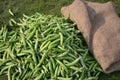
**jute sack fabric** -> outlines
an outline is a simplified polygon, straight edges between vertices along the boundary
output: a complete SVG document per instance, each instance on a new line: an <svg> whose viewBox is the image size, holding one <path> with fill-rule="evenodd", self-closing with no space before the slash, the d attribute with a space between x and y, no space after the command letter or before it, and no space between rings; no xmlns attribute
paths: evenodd
<svg viewBox="0 0 120 80"><path fill-rule="evenodd" d="M78 29L81 31L86 41L91 52L94 56L103 69L105 73L109 73L111 72L120 70L120 19L116 13L114 8L114 4L112 2L102 3L87 2L83 0L74 0L74 1L71 5L64 7L61 8L61 12L64 16L68 16L69 14L70 19L77 24Z"/></svg>

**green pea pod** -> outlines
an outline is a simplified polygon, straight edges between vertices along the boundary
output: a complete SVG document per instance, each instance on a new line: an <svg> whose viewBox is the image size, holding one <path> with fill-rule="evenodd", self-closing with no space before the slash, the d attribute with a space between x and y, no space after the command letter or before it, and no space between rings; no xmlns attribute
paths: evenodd
<svg viewBox="0 0 120 80"><path fill-rule="evenodd" d="M85 71L83 70L80 76L79 80L84 80L85 78L84 79L85 75Z"/></svg>
<svg viewBox="0 0 120 80"><path fill-rule="evenodd" d="M62 66L61 73L62 77L65 77L66 75L64 70Z"/></svg>
<svg viewBox="0 0 120 80"><path fill-rule="evenodd" d="M58 45L58 43L60 40L61 39L57 39L53 41L53 43L52 41L48 47L48 49L51 49Z"/></svg>
<svg viewBox="0 0 120 80"><path fill-rule="evenodd" d="M54 59L51 57L50 56L50 60L52 64L54 70L56 68L56 64Z"/></svg>
<svg viewBox="0 0 120 80"><path fill-rule="evenodd" d="M27 46L26 43L25 37L23 33L20 34L21 40L21 42L23 43L25 50Z"/></svg>
<svg viewBox="0 0 120 80"><path fill-rule="evenodd" d="M80 67L70 66L70 68L76 71L82 72L83 71L83 67Z"/></svg>
<svg viewBox="0 0 120 80"><path fill-rule="evenodd" d="M72 80L72 78L67 78L61 77L57 77L58 80Z"/></svg>
<svg viewBox="0 0 120 80"><path fill-rule="evenodd" d="M0 63L0 67L1 67L7 63L12 61L10 59L6 59L1 62L3 63Z"/></svg>
<svg viewBox="0 0 120 80"><path fill-rule="evenodd" d="M50 27L48 28L46 28L48 29L41 33L43 34L40 35L44 35L51 31L53 29Z"/></svg>
<svg viewBox="0 0 120 80"><path fill-rule="evenodd" d="M7 52L8 53L7 57L9 57L10 56L13 60L16 56L15 52L14 54L15 47L13 47L12 45L8 47Z"/></svg>
<svg viewBox="0 0 120 80"><path fill-rule="evenodd" d="M40 47L40 51L42 51L50 45L50 41L49 40L46 44L44 43L46 45L43 46L42 44Z"/></svg>
<svg viewBox="0 0 120 80"><path fill-rule="evenodd" d="M67 66L72 66L76 64L76 63L80 61L81 58L80 57L78 58L72 62L68 64L65 65Z"/></svg>
<svg viewBox="0 0 120 80"><path fill-rule="evenodd" d="M0 48L0 52L4 52L6 49L7 48L9 47L7 46L3 46L5 47Z"/></svg>
<svg viewBox="0 0 120 80"><path fill-rule="evenodd" d="M11 78L11 66L9 66L8 69L8 80L11 80L12 76Z"/></svg>
<svg viewBox="0 0 120 80"><path fill-rule="evenodd" d="M9 40L9 42L14 42L15 41L17 37L16 38L17 34L17 30L11 37Z"/></svg>
<svg viewBox="0 0 120 80"><path fill-rule="evenodd" d="M33 72L32 76L34 76L42 69L40 68L36 68Z"/></svg>
<svg viewBox="0 0 120 80"><path fill-rule="evenodd" d="M35 69L39 67L39 65L40 67L43 62L49 51L49 50L45 52L44 51L44 55L43 53L41 60L40 58L39 64L35 67Z"/></svg>
<svg viewBox="0 0 120 80"><path fill-rule="evenodd" d="M25 69L20 77L20 79L23 79L26 74L28 70L29 69Z"/></svg>
<svg viewBox="0 0 120 80"><path fill-rule="evenodd" d="M33 31L30 33L29 34L27 37L27 40L31 39L34 35L36 30L36 27L34 27Z"/></svg>
<svg viewBox="0 0 120 80"><path fill-rule="evenodd" d="M8 10L11 15L14 16L13 11L12 13L11 9Z"/></svg>
<svg viewBox="0 0 120 80"><path fill-rule="evenodd" d="M34 66L31 62L29 66L31 70L32 69L33 71L34 67Z"/></svg>
<svg viewBox="0 0 120 80"><path fill-rule="evenodd" d="M46 73L47 71L48 73L48 68L46 66L42 65L42 66Z"/></svg>
<svg viewBox="0 0 120 80"><path fill-rule="evenodd" d="M12 79L13 80L17 79L16 78L17 73L18 74L17 70L14 74L13 72Z"/></svg>
<svg viewBox="0 0 120 80"><path fill-rule="evenodd" d="M88 69L85 63L84 62L82 57L81 56L80 61L82 65L85 69Z"/></svg>
<svg viewBox="0 0 120 80"><path fill-rule="evenodd" d="M68 51L65 51L65 52L59 55L58 56L58 57L62 57L68 54Z"/></svg>
<svg viewBox="0 0 120 80"><path fill-rule="evenodd" d="M44 73L42 73L33 80L41 80L42 77Z"/></svg>
<svg viewBox="0 0 120 80"><path fill-rule="evenodd" d="M63 45L63 37L62 33L59 32L60 38L60 44Z"/></svg>
<svg viewBox="0 0 120 80"><path fill-rule="evenodd" d="M66 65L64 65L61 61L57 60L56 60L58 64L62 66L67 73L68 71Z"/></svg>
<svg viewBox="0 0 120 80"><path fill-rule="evenodd" d="M55 34L50 34L48 35L44 38L41 39L41 42L46 41L52 41L59 38L59 35Z"/></svg>
<svg viewBox="0 0 120 80"><path fill-rule="evenodd" d="M35 63L37 64L36 52L35 51L32 45L32 41L31 43L28 39L27 43L31 49L32 55L32 57Z"/></svg>
<svg viewBox="0 0 120 80"><path fill-rule="evenodd" d="M8 33L8 28L7 30L5 25L3 35L3 41L7 41L6 40Z"/></svg>
<svg viewBox="0 0 120 80"><path fill-rule="evenodd" d="M65 46L62 46L58 45L58 48L63 51L65 51L67 50L63 47Z"/></svg>
<svg viewBox="0 0 120 80"><path fill-rule="evenodd" d="M51 76L52 79L54 77L53 68L51 62L49 62L49 68Z"/></svg>
<svg viewBox="0 0 120 80"><path fill-rule="evenodd" d="M86 80L98 80L98 77L90 77Z"/></svg>
<svg viewBox="0 0 120 80"><path fill-rule="evenodd" d="M15 24L18 23L13 19L11 19L9 20Z"/></svg>
<svg viewBox="0 0 120 80"><path fill-rule="evenodd" d="M29 55L28 54L30 53L20 53L16 55L20 57L21 56Z"/></svg>
<svg viewBox="0 0 120 80"><path fill-rule="evenodd" d="M70 50L76 54L78 54L71 46L67 45L67 46Z"/></svg>
<svg viewBox="0 0 120 80"><path fill-rule="evenodd" d="M54 76L55 80L58 75L58 71L59 69L58 65L55 70Z"/></svg>
<svg viewBox="0 0 120 80"><path fill-rule="evenodd" d="M38 42L39 42L39 40L37 36L36 40L35 40L35 50L36 52L38 51ZM37 31L38 32L38 31ZM38 33L37 34L38 34Z"/></svg>
<svg viewBox="0 0 120 80"><path fill-rule="evenodd" d="M8 71L9 66L6 66L0 70L0 75L1 75L6 72Z"/></svg>
<svg viewBox="0 0 120 80"><path fill-rule="evenodd" d="M92 63L89 67L89 70L93 70L92 69L95 64L96 63Z"/></svg>
<svg viewBox="0 0 120 80"><path fill-rule="evenodd" d="M7 52L4 52L3 56L3 60L6 60L7 58Z"/></svg>
<svg viewBox="0 0 120 80"><path fill-rule="evenodd" d="M0 28L0 33L1 37L4 31L4 27L6 27L6 25L4 25L4 26Z"/></svg>

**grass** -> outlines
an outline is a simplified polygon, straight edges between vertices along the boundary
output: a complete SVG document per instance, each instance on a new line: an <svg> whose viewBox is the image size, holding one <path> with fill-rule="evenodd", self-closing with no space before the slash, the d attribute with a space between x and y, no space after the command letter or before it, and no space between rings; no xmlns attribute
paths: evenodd
<svg viewBox="0 0 120 80"><path fill-rule="evenodd" d="M61 16L60 10L62 6L68 5L68 4L72 3L73 0L0 0L0 22L1 26L3 24L7 24L9 19L11 18L10 14L8 13L8 9L11 9L15 15L14 19L15 17L15 19L22 16L23 12L24 13L28 15L31 15L35 13L36 12L44 13L45 14L49 14ZM110 74L106 74L102 73L100 76L100 79L98 80L120 80L120 72L115 72ZM120 14L120 0L111 0L112 1L114 2L116 6L116 10L119 16ZM109 0L90 0L88 1L99 2L104 2L111 1ZM5 80L4 78L3 80Z"/></svg>

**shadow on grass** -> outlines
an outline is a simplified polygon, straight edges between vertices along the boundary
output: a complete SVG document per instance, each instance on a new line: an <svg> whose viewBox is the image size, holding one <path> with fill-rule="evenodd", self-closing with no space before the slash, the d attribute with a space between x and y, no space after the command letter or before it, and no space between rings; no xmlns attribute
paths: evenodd
<svg viewBox="0 0 120 80"><path fill-rule="evenodd" d="M119 18L120 17L120 13L118 13Z"/></svg>
<svg viewBox="0 0 120 80"><path fill-rule="evenodd" d="M109 74L101 73L99 77L99 80L120 80L120 72L118 71L119 72L114 72Z"/></svg>

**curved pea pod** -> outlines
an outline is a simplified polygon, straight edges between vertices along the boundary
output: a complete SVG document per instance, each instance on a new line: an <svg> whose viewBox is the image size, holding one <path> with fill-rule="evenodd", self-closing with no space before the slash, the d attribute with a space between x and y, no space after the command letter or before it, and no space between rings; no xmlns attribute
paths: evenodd
<svg viewBox="0 0 120 80"><path fill-rule="evenodd" d="M29 69L25 69L22 73L22 76L21 74L20 79L23 79L26 74L28 70Z"/></svg>
<svg viewBox="0 0 120 80"><path fill-rule="evenodd" d="M37 62L36 53L34 49L31 41L29 40L28 39L27 43L31 49L31 52L30 52L35 63L37 64Z"/></svg>
<svg viewBox="0 0 120 80"><path fill-rule="evenodd" d="M42 78L44 73L43 72L33 80L41 80L41 78Z"/></svg>
<svg viewBox="0 0 120 80"><path fill-rule="evenodd" d="M46 41L42 43L40 47L40 51L41 51L48 47L50 43L50 41Z"/></svg>
<svg viewBox="0 0 120 80"><path fill-rule="evenodd" d="M5 43L1 42L0 43L0 48L4 47L5 45Z"/></svg>
<svg viewBox="0 0 120 80"><path fill-rule="evenodd" d="M0 52L4 52L8 47L9 46L5 46L1 48L0 47Z"/></svg>
<svg viewBox="0 0 120 80"><path fill-rule="evenodd" d="M54 59L51 57L50 56L50 61L52 65L53 69L57 68L56 67L56 64Z"/></svg>
<svg viewBox="0 0 120 80"><path fill-rule="evenodd" d="M9 62L11 62L11 60L9 59L5 59L7 60L1 60L2 63L0 63L0 67L4 65Z"/></svg>
<svg viewBox="0 0 120 80"><path fill-rule="evenodd" d="M28 34L27 39L27 40L31 39L34 35L36 31L36 27L35 26L31 33Z"/></svg>
<svg viewBox="0 0 120 80"><path fill-rule="evenodd" d="M8 69L9 66L5 66L4 68L0 70L0 75L5 74L3 73L7 73Z"/></svg>
<svg viewBox="0 0 120 80"><path fill-rule="evenodd" d="M58 48L62 51L66 51L66 50L62 44L62 46L58 45Z"/></svg>
<svg viewBox="0 0 120 80"><path fill-rule="evenodd" d="M8 10L11 15L14 16L13 11L12 13L11 9Z"/></svg>
<svg viewBox="0 0 120 80"><path fill-rule="evenodd" d="M17 35L17 30L11 37L9 40L9 42L13 42L16 41Z"/></svg>
<svg viewBox="0 0 120 80"><path fill-rule="evenodd" d="M79 80L84 80L85 78L85 71L83 70L80 76Z"/></svg>
<svg viewBox="0 0 120 80"><path fill-rule="evenodd" d="M8 69L8 80L11 80L12 79L11 75L12 77L11 72L11 66L9 66Z"/></svg>
<svg viewBox="0 0 120 80"><path fill-rule="evenodd" d="M32 72L27 72L24 77L23 80L31 80Z"/></svg>
<svg viewBox="0 0 120 80"><path fill-rule="evenodd" d="M12 65L7 65L3 68L1 69L0 74L0 75L4 73L7 73L9 68L10 66L10 68L16 66L16 64L10 64Z"/></svg>
<svg viewBox="0 0 120 80"><path fill-rule="evenodd" d="M16 56L15 52L14 54L15 47L11 45L12 46L9 46L7 50L8 51L7 54L8 52L7 58L9 58L9 55L13 60Z"/></svg>
<svg viewBox="0 0 120 80"><path fill-rule="evenodd" d="M15 71L17 72L13 73L12 78L12 80L15 80L16 79L16 75L20 72Z"/></svg>
<svg viewBox="0 0 120 80"><path fill-rule="evenodd" d="M59 75L57 76L61 75L61 71L62 67L61 64L58 68L57 74Z"/></svg>
<svg viewBox="0 0 120 80"><path fill-rule="evenodd" d="M10 21L14 24L18 23L13 19L11 17Z"/></svg>
<svg viewBox="0 0 120 80"><path fill-rule="evenodd" d="M74 54L78 54L77 51L74 50L71 46L67 45L67 46Z"/></svg>
<svg viewBox="0 0 120 80"><path fill-rule="evenodd" d="M51 49L57 46L60 40L61 39L57 39L53 41L53 43L52 41L48 47L48 49Z"/></svg>
<svg viewBox="0 0 120 80"><path fill-rule="evenodd" d="M30 17L24 14L23 13L23 17L27 19L30 18Z"/></svg>
<svg viewBox="0 0 120 80"><path fill-rule="evenodd" d="M68 51L65 51L65 52L59 55L58 56L58 57L62 57L68 54Z"/></svg>
<svg viewBox="0 0 120 80"><path fill-rule="evenodd" d="M9 21L9 25L12 26L13 26L13 22L10 20Z"/></svg>
<svg viewBox="0 0 120 80"><path fill-rule="evenodd" d="M46 66L42 65L42 67L45 71L47 73L48 72L48 68Z"/></svg>
<svg viewBox="0 0 120 80"><path fill-rule="evenodd" d="M82 57L81 56L80 61L82 65L85 69L89 69L88 68L85 63Z"/></svg>
<svg viewBox="0 0 120 80"><path fill-rule="evenodd" d="M41 35L43 35L43 36L48 34L51 30L52 32L52 27L48 27L44 32L43 31Z"/></svg>
<svg viewBox="0 0 120 80"><path fill-rule="evenodd" d="M86 50L83 56L83 59L87 58L88 53L89 55L88 50Z"/></svg>
<svg viewBox="0 0 120 80"><path fill-rule="evenodd" d="M72 62L65 65L68 66L73 66L74 65L78 62L79 62L81 58L80 57L78 58Z"/></svg>
<svg viewBox="0 0 120 80"><path fill-rule="evenodd" d="M42 57L39 62L35 68L35 69L39 67L40 65L41 67L41 65L44 61L44 60L47 55L49 51L48 49L45 53L44 51L44 55L43 53Z"/></svg>
<svg viewBox="0 0 120 80"><path fill-rule="evenodd" d="M72 70L82 72L83 71L83 67L79 67L71 66L70 67Z"/></svg>
<svg viewBox="0 0 120 80"><path fill-rule="evenodd" d="M36 69L31 72L33 72L32 76L34 76L42 69L40 68L36 68Z"/></svg>
<svg viewBox="0 0 120 80"><path fill-rule="evenodd" d="M48 35L44 38L41 39L41 42L46 41L52 41L59 38L59 35L57 34L50 34Z"/></svg>
<svg viewBox="0 0 120 80"><path fill-rule="evenodd" d="M67 76L66 75L64 70L62 66L61 71L62 78L63 77Z"/></svg>
<svg viewBox="0 0 120 80"><path fill-rule="evenodd" d="M66 66L67 65L64 65L61 61L57 60L56 60L58 64L62 66L67 73L68 71L68 70Z"/></svg>
<svg viewBox="0 0 120 80"><path fill-rule="evenodd" d="M95 63L93 63L89 66L89 70L92 70L93 66L94 68Z"/></svg>

